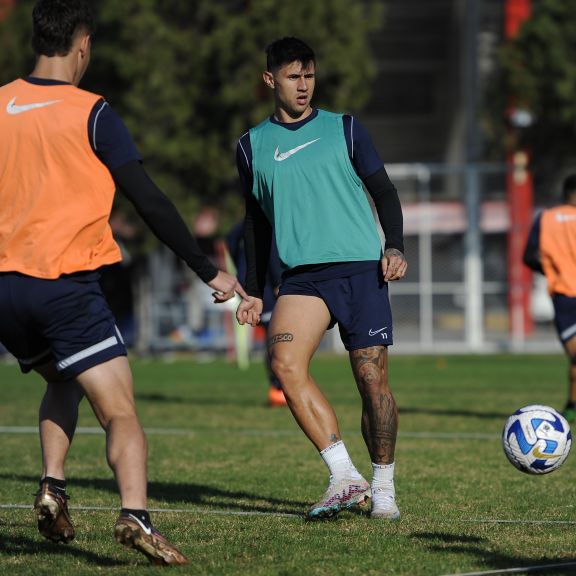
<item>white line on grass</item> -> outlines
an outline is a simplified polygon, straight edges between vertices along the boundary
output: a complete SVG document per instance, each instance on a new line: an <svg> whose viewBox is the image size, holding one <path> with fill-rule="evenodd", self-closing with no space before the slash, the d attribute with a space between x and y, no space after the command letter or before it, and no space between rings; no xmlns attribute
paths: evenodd
<svg viewBox="0 0 576 576"><path fill-rule="evenodd" d="M500 439L500 435L496 434L478 433L453 433L431 432L399 432L400 438L427 439L466 440L495 440ZM301 435L300 429L288 430L241 429L227 430L227 432L240 436L260 436L264 437L293 436ZM163 428L144 428L147 435L192 435L202 433L214 433L213 429L164 428ZM0 434L38 434L38 427L34 426L0 426ZM103 434L103 430L98 427L79 427L76 431L77 434L89 435L98 434ZM220 429L219 433L225 432Z"/></svg>
<svg viewBox="0 0 576 576"><path fill-rule="evenodd" d="M479 572L459 573L444 575L445 576L485 576L503 574L525 573L541 571L547 569L556 569L576 566L576 562L570 562L564 563L542 565L536 566L522 567L508 568L510 569L495 570Z"/></svg>
<svg viewBox="0 0 576 576"><path fill-rule="evenodd" d="M526 524L536 525L543 524L561 524L576 525L576 521L562 520L515 520L507 519L509 520L486 519L469 519L467 520L459 520L460 522L471 523L478 523L501 524L519 524L517 523Z"/></svg>
<svg viewBox="0 0 576 576"><path fill-rule="evenodd" d="M304 516L300 514L273 512L249 511L235 511L211 509L194 509L148 508L148 512L161 513L194 514L209 514L239 516L273 516L295 518L300 518ZM70 506L68 510L75 511L118 511L118 507L98 506ZM23 509L32 510L32 505L12 504L0 504L0 509Z"/></svg>
<svg viewBox="0 0 576 576"><path fill-rule="evenodd" d="M236 511L213 509L209 509L189 508L185 509L173 508L152 508L148 510L157 513L175 513L198 514L212 514L242 516L254 515L265 516L298 517L302 517L301 514L273 512L249 511ZM512 524L520 524L531 525L535 524L544 525L576 525L576 521L562 520L539 520L509 519L505 520L477 519L463 519L459 520L452 520L453 523L475 523ZM115 511L118 507L100 506L70 506L69 509L75 511ZM32 509L32 504L0 504L0 509Z"/></svg>

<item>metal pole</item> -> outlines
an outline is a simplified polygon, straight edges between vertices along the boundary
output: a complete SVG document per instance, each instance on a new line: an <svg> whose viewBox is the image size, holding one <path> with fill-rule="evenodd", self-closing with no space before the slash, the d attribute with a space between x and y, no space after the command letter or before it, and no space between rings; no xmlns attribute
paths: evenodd
<svg viewBox="0 0 576 576"><path fill-rule="evenodd" d="M419 247L419 270L420 288L419 292L420 320L420 343L423 349L430 349L433 345L433 265L432 236L429 212L431 210L430 169L418 165L417 172L419 195L419 201L422 207L426 209L420 212L420 228L418 241Z"/></svg>
<svg viewBox="0 0 576 576"><path fill-rule="evenodd" d="M465 273L466 295L466 312L465 323L466 341L470 349L474 351L480 350L484 342L483 315L484 310L483 295L483 264L481 256L482 243L480 225L480 209L479 176L478 169L467 164L465 177L467 225L465 240Z"/></svg>
<svg viewBox="0 0 576 576"><path fill-rule="evenodd" d="M477 116L478 110L478 40L479 36L481 0L468 0L467 5L464 32L465 55L463 65L463 91L465 114L467 159L465 177L465 204L468 223L465 238L465 268L466 302L465 324L466 342L471 350L479 350L484 342L483 317L483 265L481 256L482 246L480 223L480 198L479 175L476 165L480 156L480 139Z"/></svg>

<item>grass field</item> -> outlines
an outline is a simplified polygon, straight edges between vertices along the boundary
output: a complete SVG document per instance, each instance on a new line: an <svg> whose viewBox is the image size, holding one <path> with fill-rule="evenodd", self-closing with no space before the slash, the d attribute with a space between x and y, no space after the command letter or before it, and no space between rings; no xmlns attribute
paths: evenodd
<svg viewBox="0 0 576 576"><path fill-rule="evenodd" d="M328 470L285 408L269 409L265 404L266 386L262 364L254 364L243 373L227 362L199 363L187 359L170 362L134 360L134 366L139 412L148 434L150 449L150 506L155 524L186 552L192 563L176 573L200 575L438 575L489 572L531 567L529 574L576 574L576 457L571 455L561 469L545 477L523 475L505 460L499 437L507 416L523 405L540 402L560 409L566 393L564 356L391 357L391 380L400 411L400 432L396 455L396 490L403 518L397 523L379 522L347 511L333 521L308 523L302 519L308 505L325 491ZM35 377L21 377L16 366L0 364L1 401L0 410L0 566L4 575L158 574L162 569L150 567L144 557L119 547L111 537L119 499L104 457L104 438L87 406L83 406L78 435L71 450L67 471L72 512L77 528L77 538L68 546L51 544L38 536L31 506L41 466L35 415L44 388ZM370 464L359 430L360 403L345 357L317 358L312 370L337 411L344 439L359 470L369 477Z"/></svg>

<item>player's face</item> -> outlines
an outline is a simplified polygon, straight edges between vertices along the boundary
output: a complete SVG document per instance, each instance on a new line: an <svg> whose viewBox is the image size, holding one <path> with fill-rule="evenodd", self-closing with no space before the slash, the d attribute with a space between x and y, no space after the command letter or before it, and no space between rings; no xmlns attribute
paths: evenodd
<svg viewBox="0 0 576 576"><path fill-rule="evenodd" d="M273 73L265 72L264 79L267 85L274 89L276 104L276 114L279 120L287 122L301 120L311 112L311 102L315 85L315 66L312 61L307 67L303 67L301 62L295 61L283 66Z"/></svg>

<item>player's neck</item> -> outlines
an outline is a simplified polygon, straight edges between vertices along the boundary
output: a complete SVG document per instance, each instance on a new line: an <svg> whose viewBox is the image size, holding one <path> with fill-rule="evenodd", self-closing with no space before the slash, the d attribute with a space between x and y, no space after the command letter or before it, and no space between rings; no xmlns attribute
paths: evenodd
<svg viewBox="0 0 576 576"><path fill-rule="evenodd" d="M34 68L30 75L32 77L50 80L54 80L74 84L76 73L74 67L74 63L65 57L53 57L39 56L37 60Z"/></svg>
<svg viewBox="0 0 576 576"><path fill-rule="evenodd" d="M299 122L303 120L309 116L312 112L312 107L310 106L301 114L295 117L283 108L277 106L275 110L274 115L274 119L281 123L292 123Z"/></svg>

